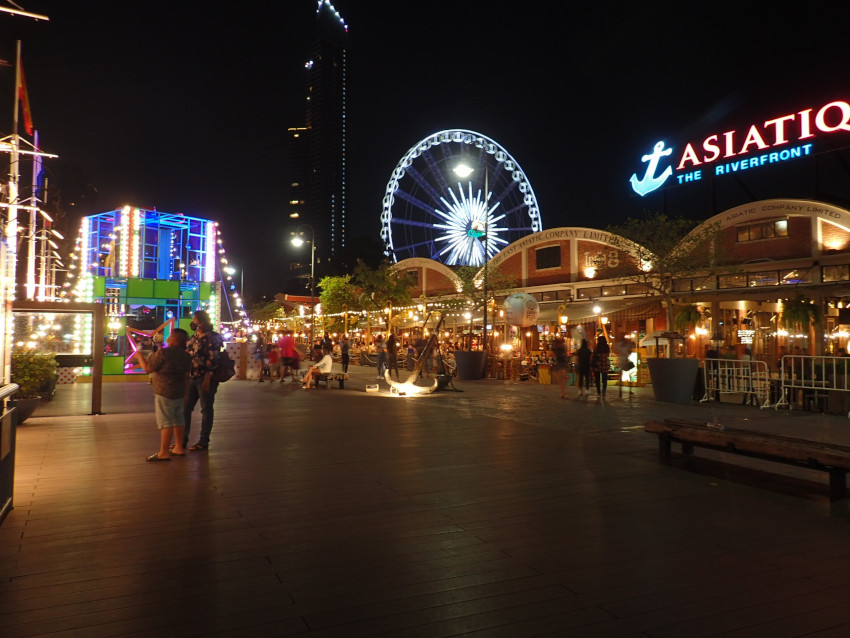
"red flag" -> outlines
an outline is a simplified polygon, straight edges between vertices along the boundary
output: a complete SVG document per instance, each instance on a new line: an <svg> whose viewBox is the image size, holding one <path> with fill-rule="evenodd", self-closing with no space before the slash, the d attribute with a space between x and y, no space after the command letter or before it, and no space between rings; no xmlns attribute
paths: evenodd
<svg viewBox="0 0 850 638"><path fill-rule="evenodd" d="M28 95L22 62L19 57L18 64L18 74L19 82L17 88L18 97L22 104L22 107L24 119L24 126L27 134L32 135L33 133L33 125Z"/></svg>

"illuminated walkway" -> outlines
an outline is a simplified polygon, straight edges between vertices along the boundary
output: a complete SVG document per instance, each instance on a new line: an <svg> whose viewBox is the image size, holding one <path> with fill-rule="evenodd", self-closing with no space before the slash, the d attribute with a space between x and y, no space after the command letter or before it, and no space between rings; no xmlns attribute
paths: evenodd
<svg viewBox="0 0 850 638"><path fill-rule="evenodd" d="M746 414L756 426L846 438L847 419L798 413L781 414L736 406L675 406L655 403L646 389L631 400L613 397L605 404L558 400L558 387L498 382L456 382L461 391L407 400L363 393L365 383L374 383L374 369L354 367L347 389L303 391L297 387L234 381L221 386L211 450L155 465L142 460L157 448L149 384L107 384L103 416L86 416L87 387L61 387L55 401L19 429L16 506L0 529L0 636L338 636L713 636L846 635L850 629L850 528L846 503L831 505L825 497L826 475L796 475L779 481L764 476L756 463L737 471L707 460L688 470L658 463L656 439L640 427L650 417Z"/></svg>

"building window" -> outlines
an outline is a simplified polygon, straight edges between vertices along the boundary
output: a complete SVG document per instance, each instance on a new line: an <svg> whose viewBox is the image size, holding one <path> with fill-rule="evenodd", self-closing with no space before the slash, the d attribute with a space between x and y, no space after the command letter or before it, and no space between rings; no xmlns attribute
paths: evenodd
<svg viewBox="0 0 850 638"><path fill-rule="evenodd" d="M650 289L648 285L644 283L636 283L632 284L627 284L627 295L647 295L650 293Z"/></svg>
<svg viewBox="0 0 850 638"><path fill-rule="evenodd" d="M788 236L788 223L787 219L765 222L761 222L737 227L737 242L744 242Z"/></svg>
<svg viewBox="0 0 850 638"><path fill-rule="evenodd" d="M577 299L590 299L594 297L598 297L602 296L602 291L601 287L590 287L586 288L579 288L577 292Z"/></svg>
<svg viewBox="0 0 850 638"><path fill-rule="evenodd" d="M825 283L842 281L846 281L850 280L850 266L846 265L841 265L837 266L824 266L822 269L822 281Z"/></svg>
<svg viewBox="0 0 850 638"><path fill-rule="evenodd" d="M749 284L750 287L771 286L778 285L778 273L775 271L770 271L768 272L754 272L748 274Z"/></svg>
<svg viewBox="0 0 850 638"><path fill-rule="evenodd" d="M812 283L812 269L794 269L790 270L779 271L780 283L784 285L788 285L804 283Z"/></svg>
<svg viewBox="0 0 850 638"><path fill-rule="evenodd" d="M622 285L616 285L614 286L604 286L602 289L602 296L623 296L627 294L626 290L626 286Z"/></svg>
<svg viewBox="0 0 850 638"><path fill-rule="evenodd" d="M556 245L547 247L536 249L536 266L537 270L561 267L561 256L560 245Z"/></svg>
<svg viewBox="0 0 850 638"><path fill-rule="evenodd" d="M718 289L741 288L747 288L747 275L720 275L718 278Z"/></svg>
<svg viewBox="0 0 850 638"><path fill-rule="evenodd" d="M419 273L418 269L410 269L405 272L405 279L408 286L413 287L418 287L419 283Z"/></svg>

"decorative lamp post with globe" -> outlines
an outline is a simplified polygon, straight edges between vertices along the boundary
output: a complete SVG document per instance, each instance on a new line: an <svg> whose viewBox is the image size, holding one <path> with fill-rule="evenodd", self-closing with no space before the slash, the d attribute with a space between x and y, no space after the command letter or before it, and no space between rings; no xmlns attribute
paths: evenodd
<svg viewBox="0 0 850 638"><path fill-rule="evenodd" d="M314 337L315 301L315 253L316 249L315 242L315 233L313 227L308 224L303 224L299 226L298 230L291 233L292 237L291 242L293 246L298 247L302 246L306 241L310 241L311 247L310 294L311 292L310 309L310 340L308 353L312 353L313 349ZM304 229L308 229L310 233L310 240L304 240Z"/></svg>

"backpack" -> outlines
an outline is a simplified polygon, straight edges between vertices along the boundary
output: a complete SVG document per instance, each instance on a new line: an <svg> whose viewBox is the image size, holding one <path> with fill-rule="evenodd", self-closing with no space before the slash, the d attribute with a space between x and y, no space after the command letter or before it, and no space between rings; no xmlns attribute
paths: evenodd
<svg viewBox="0 0 850 638"><path fill-rule="evenodd" d="M219 355L218 364L212 376L212 380L218 383L223 383L235 376L235 363L228 354L226 350L222 350Z"/></svg>

